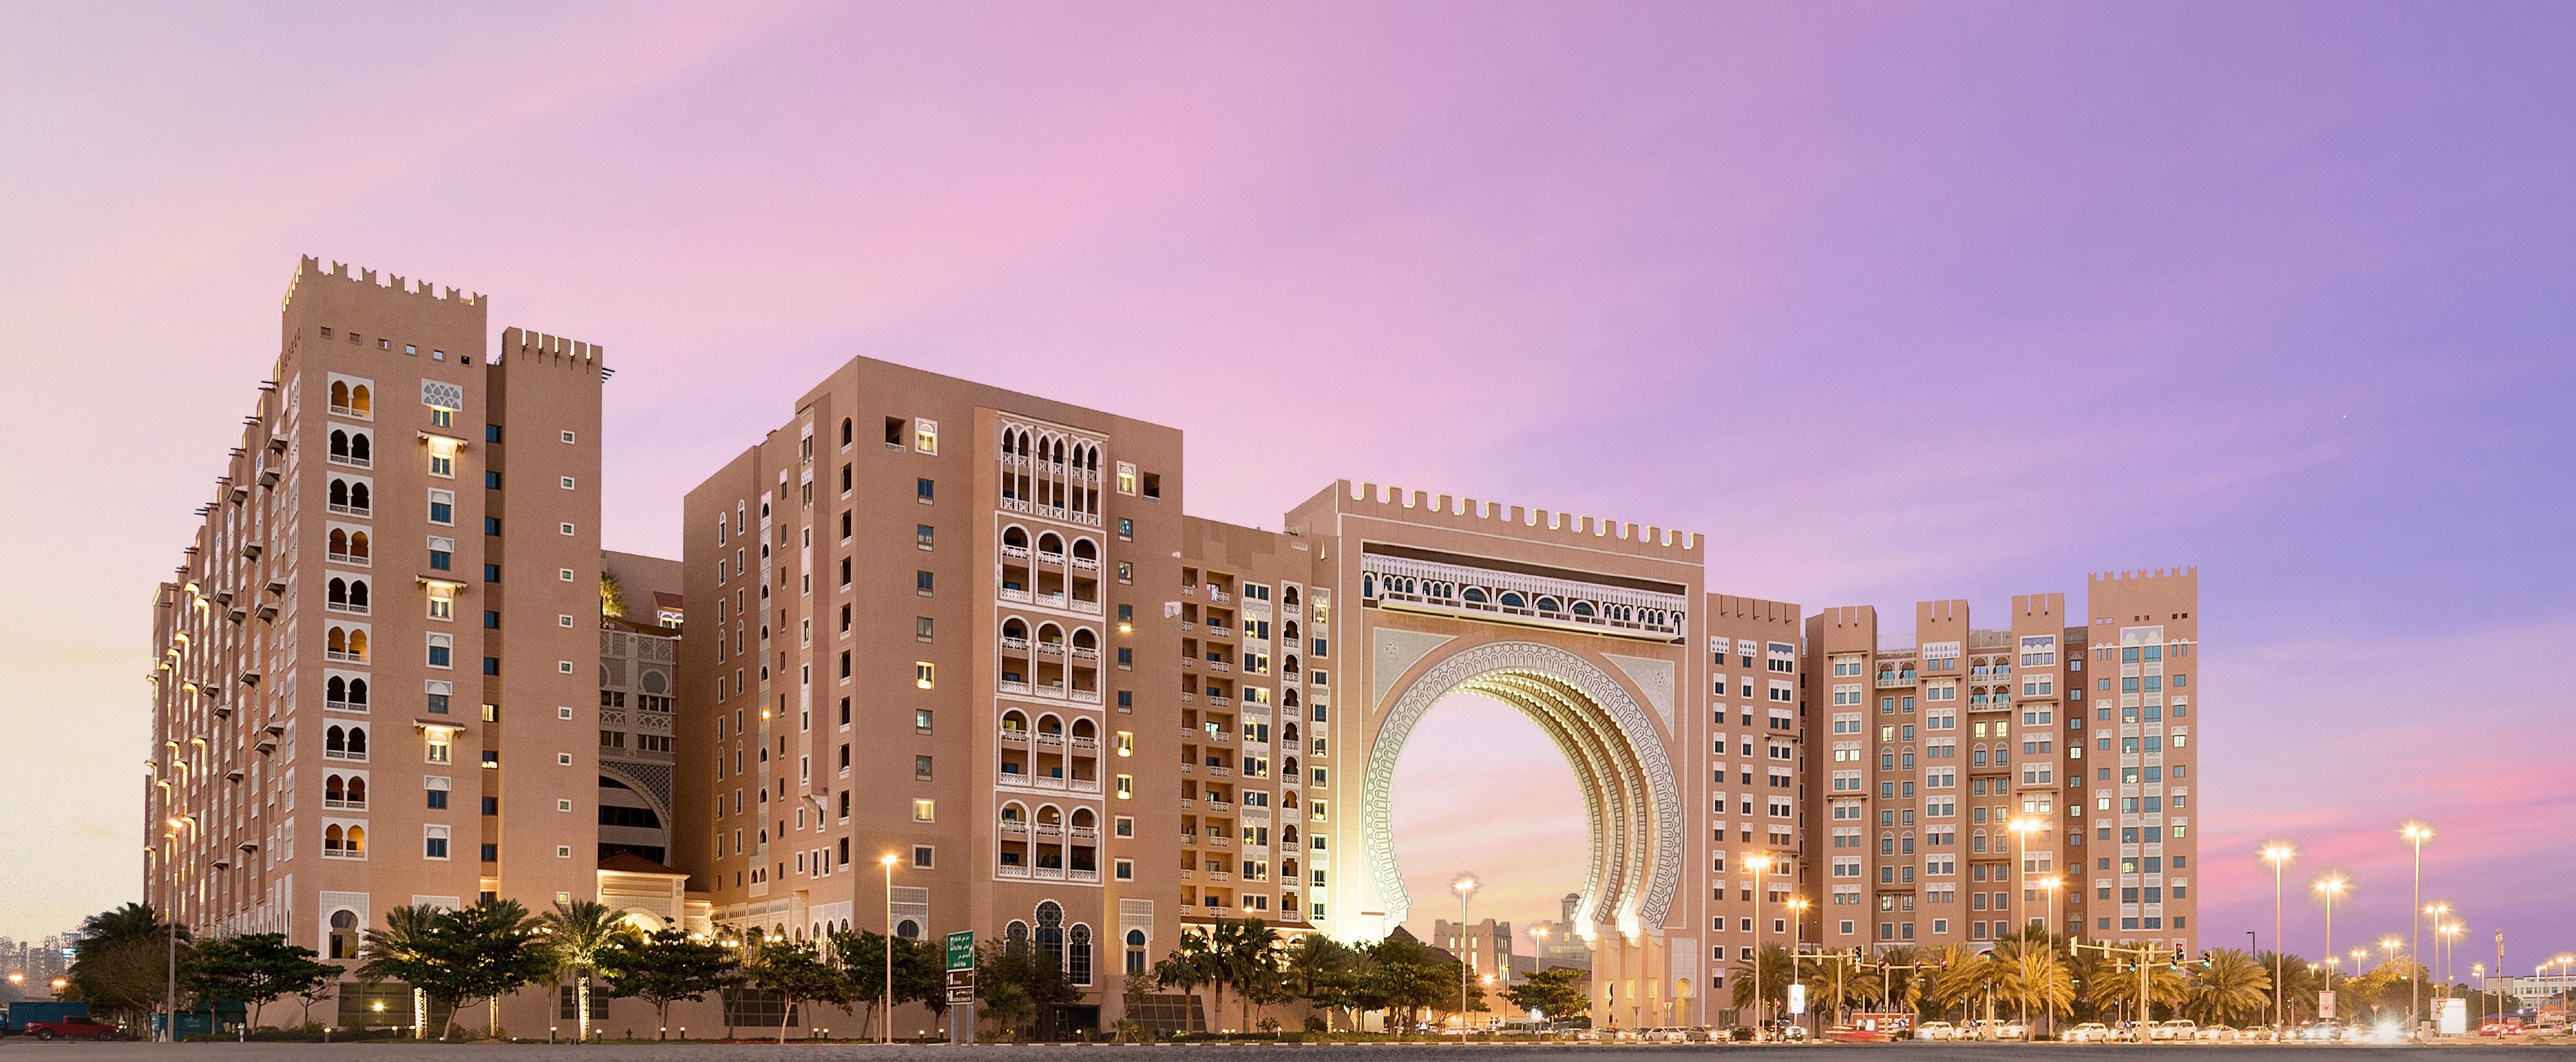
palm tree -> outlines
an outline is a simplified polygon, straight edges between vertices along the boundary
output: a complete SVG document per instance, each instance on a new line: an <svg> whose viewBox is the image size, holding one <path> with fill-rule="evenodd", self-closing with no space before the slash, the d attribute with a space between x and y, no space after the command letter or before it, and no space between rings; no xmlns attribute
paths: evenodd
<svg viewBox="0 0 2576 1062"><path fill-rule="evenodd" d="M1730 997L1731 1005L1739 1011L1752 1008L1753 1024L1759 1026L1764 1006L1774 1002L1784 1002L1792 975L1792 964L1788 950L1778 945L1764 945L1758 950L1756 960L1739 960L1730 975L1733 982ZM1757 979L1760 998L1756 999Z"/></svg>
<svg viewBox="0 0 2576 1062"><path fill-rule="evenodd" d="M1282 966L1288 991L1325 1011L1327 1031L1331 1032L1331 1011L1348 1003L1348 982L1359 957L1350 947L1322 933L1311 933L1301 937L1285 951Z"/></svg>
<svg viewBox="0 0 2576 1062"><path fill-rule="evenodd" d="M1880 991L1880 997L1892 1010L1907 1011L1916 1010L1921 997L1924 954L1911 944L1888 947L1878 957L1886 963L1887 969L1878 975L1876 984Z"/></svg>
<svg viewBox="0 0 2576 1062"><path fill-rule="evenodd" d="M2061 1015L2071 1011L2076 995L2072 969L2044 946L1998 947L1994 960L1997 990L2006 998L2014 1002L2026 1027L2030 1009L2035 1005L2045 1014Z"/></svg>
<svg viewBox="0 0 2576 1062"><path fill-rule="evenodd" d="M453 1004L443 980L450 974L449 924L442 909L425 903L394 908L386 913L384 929L367 929L364 934L363 960L354 971L360 978L371 983L395 979L413 987L415 1002L424 994L450 1004L451 1025ZM424 1013L415 1020L426 1020Z"/></svg>
<svg viewBox="0 0 2576 1062"><path fill-rule="evenodd" d="M158 939L172 929L149 904L129 902L121 906L86 918L75 937L83 949L135 939L147 938ZM180 940L187 940L189 935L184 927L178 927L177 934Z"/></svg>
<svg viewBox="0 0 2576 1062"><path fill-rule="evenodd" d="M1251 1010L1254 1000L1266 983L1275 979L1278 965L1280 939L1276 930L1257 917L1232 923L1219 920L1217 944L1227 980L1237 986L1242 1008L1244 1031L1252 1031Z"/></svg>
<svg viewBox="0 0 2576 1062"><path fill-rule="evenodd" d="M1998 971L1988 953L1957 944L1943 945L1939 952L1931 992L1931 1001L1945 1015L1978 1000L1993 986Z"/></svg>
<svg viewBox="0 0 2576 1062"><path fill-rule="evenodd" d="M590 1022L590 983L606 952L632 930L612 908L594 901L557 902L556 909L545 916L543 930L549 937L558 976L576 979L577 1041L586 1041Z"/></svg>
<svg viewBox="0 0 2576 1062"><path fill-rule="evenodd" d="M1225 985L1209 933L1183 930L1177 949L1155 964L1153 974L1160 987L1193 994L1200 986L1213 986L1215 997L1211 1018L1221 1015L1222 999Z"/></svg>
<svg viewBox="0 0 2576 1062"><path fill-rule="evenodd" d="M2240 1024L2245 1016L2263 1013L2271 1007L2271 973L2246 952L2230 949L2220 949L2208 953L2209 965L2199 970L2188 994L2188 1006L2202 1022Z"/></svg>
<svg viewBox="0 0 2576 1062"><path fill-rule="evenodd" d="M2142 1022L2151 1019L2151 1012L2140 1010L2137 997L2140 975L2133 961L2100 964L2088 985L2088 997L2097 1008L2125 1007L2132 1019ZM2167 963L2149 962L2147 968L2149 1003L2170 1009L2178 1006L2187 998L2189 987L2182 974Z"/></svg>

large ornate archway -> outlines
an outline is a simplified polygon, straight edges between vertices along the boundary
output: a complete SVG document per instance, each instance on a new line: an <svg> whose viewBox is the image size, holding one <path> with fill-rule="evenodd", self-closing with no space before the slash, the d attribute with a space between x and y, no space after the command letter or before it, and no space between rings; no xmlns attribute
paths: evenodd
<svg viewBox="0 0 2576 1062"><path fill-rule="evenodd" d="M1663 737L1642 705L1608 671L1572 651L1533 640L1486 641L1455 650L1430 665L1384 705L1371 743L1362 788L1361 829L1364 858L1387 924L1401 923L1411 904L1394 855L1390 819L1391 792L1398 758L1418 721L1440 698L1454 692L1474 693L1506 703L1531 718L1565 755L1584 794L1590 844L1577 928L1588 938L1605 924L1628 936L1663 925L1679 886L1683 856L1681 796Z"/></svg>

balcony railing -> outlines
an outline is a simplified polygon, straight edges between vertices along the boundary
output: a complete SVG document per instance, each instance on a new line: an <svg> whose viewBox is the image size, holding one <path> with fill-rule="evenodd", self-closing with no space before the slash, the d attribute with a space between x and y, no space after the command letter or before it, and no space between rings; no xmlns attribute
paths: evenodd
<svg viewBox="0 0 2576 1062"><path fill-rule="evenodd" d="M326 748L323 753L325 759L341 760L352 762L366 762L368 758L367 752L363 750L352 751L344 749L336 750Z"/></svg>
<svg viewBox="0 0 2576 1062"><path fill-rule="evenodd" d="M324 654L326 660L359 663L364 663L366 658L364 652L356 652L345 650L339 650L325 649Z"/></svg>
<svg viewBox="0 0 2576 1062"><path fill-rule="evenodd" d="M337 700L326 699L324 703L326 710L360 713L366 713L369 709L369 702L359 701Z"/></svg>
<svg viewBox="0 0 2576 1062"><path fill-rule="evenodd" d="M1022 545L1017 546L1006 544L1001 547L1002 556L1024 560L1031 556L1031 551L1029 547Z"/></svg>
<svg viewBox="0 0 2576 1062"><path fill-rule="evenodd" d="M323 807L333 809L365 810L367 802L363 799L352 800L346 799L334 799L326 797L323 801Z"/></svg>
<svg viewBox="0 0 2576 1062"><path fill-rule="evenodd" d="M1009 819L1001 819L998 826L1002 832L1016 834L1026 834L1029 830L1029 824L1025 820Z"/></svg>
<svg viewBox="0 0 2576 1062"><path fill-rule="evenodd" d="M1003 864L996 868L996 877L1023 879L1030 877L1030 868L1021 865Z"/></svg>
<svg viewBox="0 0 2576 1062"><path fill-rule="evenodd" d="M1046 565L1062 566L1066 560L1066 555L1061 552L1040 552L1035 555L1038 562Z"/></svg>
<svg viewBox="0 0 2576 1062"><path fill-rule="evenodd" d="M371 507L365 506L356 506L343 503L329 503L327 507L328 511L334 514L344 515L361 518L371 518Z"/></svg>
<svg viewBox="0 0 2576 1062"><path fill-rule="evenodd" d="M343 601L339 602L332 602L326 601L325 610L331 612L335 612L362 616L370 614L370 605L356 604Z"/></svg>
<svg viewBox="0 0 2576 1062"><path fill-rule="evenodd" d="M1076 868L1067 872L1069 880L1081 883L1096 883L1101 880L1098 869L1084 869Z"/></svg>
<svg viewBox="0 0 2576 1062"><path fill-rule="evenodd" d="M373 466L371 458L362 458L341 454L330 454L326 456L327 463L360 469L369 469Z"/></svg>
<svg viewBox="0 0 2576 1062"><path fill-rule="evenodd" d="M1066 875L1064 868L1043 866L1034 868L1032 876L1035 880L1064 880Z"/></svg>
<svg viewBox="0 0 2576 1062"><path fill-rule="evenodd" d="M1875 679L1875 688L1896 688L1914 686L1917 681L1917 673L1909 670L1900 672L1880 672Z"/></svg>
<svg viewBox="0 0 2576 1062"><path fill-rule="evenodd" d="M1025 728L1004 726L999 728L1000 738L1003 742L1026 743L1029 738L1029 733Z"/></svg>
<svg viewBox="0 0 2576 1062"><path fill-rule="evenodd" d="M361 555L338 552L326 552L326 559L331 563L352 566L371 566L370 555Z"/></svg>

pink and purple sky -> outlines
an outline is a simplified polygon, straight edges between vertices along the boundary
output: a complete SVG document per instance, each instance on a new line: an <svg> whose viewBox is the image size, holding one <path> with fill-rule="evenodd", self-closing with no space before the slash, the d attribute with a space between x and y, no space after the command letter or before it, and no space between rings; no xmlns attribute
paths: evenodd
<svg viewBox="0 0 2576 1062"><path fill-rule="evenodd" d="M2356 875L2339 942L2405 926L2403 819L2434 822L2427 888L2527 958L2576 946L2576 727L2555 669L2574 645L2576 294L2576 70L2564 58L2576 7L2497 4L1459 4L58 6L18 8L0 42L0 421L17 459L0 465L1 565L0 935L37 936L137 894L148 591L167 571L274 350L276 302L299 253L492 293L496 318L608 346L610 546L673 553L680 493L786 413L792 396L849 355L878 356L1169 423L1190 432L1193 512L1259 526L1338 475L1697 529L1708 536L1713 588L1817 606L1961 596L1996 610L2015 592L2081 590L2087 570L2200 564L2207 638L2202 936L2220 946L2269 921L2263 838L2300 842L2294 887L2328 865ZM1556 753L1504 710L1465 698L1428 719L1398 781L1399 847L1420 896L1469 869L1492 881L1478 914L1546 918L1575 879L1581 816ZM2293 948L2317 950L2315 909L2293 899Z"/></svg>

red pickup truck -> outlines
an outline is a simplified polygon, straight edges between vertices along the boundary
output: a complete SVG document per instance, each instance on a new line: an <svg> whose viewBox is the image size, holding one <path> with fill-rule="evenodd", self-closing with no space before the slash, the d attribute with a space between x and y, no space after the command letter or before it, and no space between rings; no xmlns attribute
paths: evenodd
<svg viewBox="0 0 2576 1062"><path fill-rule="evenodd" d="M75 1015L52 1021L30 1022L24 1032L41 1040L49 1041L57 1038L102 1040L126 1038L121 1026L106 1024L85 1015Z"/></svg>

